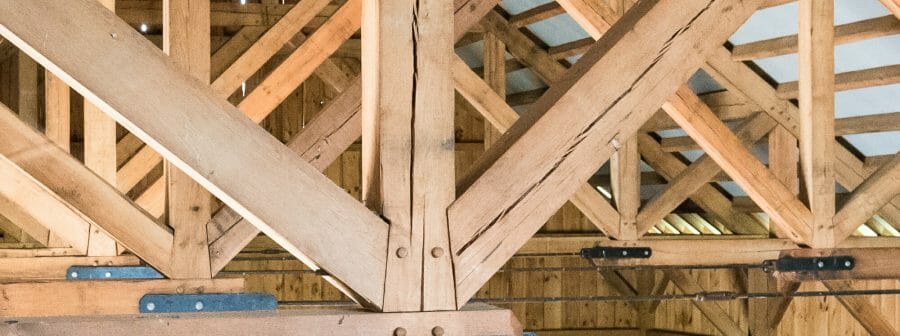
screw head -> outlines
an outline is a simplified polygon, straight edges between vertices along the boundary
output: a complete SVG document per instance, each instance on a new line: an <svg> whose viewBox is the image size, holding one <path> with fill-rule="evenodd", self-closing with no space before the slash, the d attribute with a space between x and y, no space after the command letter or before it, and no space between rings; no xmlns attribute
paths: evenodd
<svg viewBox="0 0 900 336"><path fill-rule="evenodd" d="M443 336L444 334L444 330L441 326L437 326L432 329L432 335L435 336Z"/></svg>
<svg viewBox="0 0 900 336"><path fill-rule="evenodd" d="M396 254L399 258L404 258L408 256L409 252L407 248L403 247L397 249Z"/></svg>
<svg viewBox="0 0 900 336"><path fill-rule="evenodd" d="M622 255L625 256L629 255L628 254L628 252L626 251L622 251Z"/></svg>
<svg viewBox="0 0 900 336"><path fill-rule="evenodd" d="M199 311L203 310L204 306L204 305L202 301L197 301L194 306L195 310Z"/></svg>
<svg viewBox="0 0 900 336"><path fill-rule="evenodd" d="M844 267L850 267L852 266L852 262L850 261L845 261L844 265L846 266Z"/></svg>
<svg viewBox="0 0 900 336"><path fill-rule="evenodd" d="M78 272L71 272L70 276L72 277L70 278L78 278L79 275Z"/></svg>
<svg viewBox="0 0 900 336"><path fill-rule="evenodd" d="M431 250L431 255L435 258L439 258L443 256L444 252L444 250L443 249L439 247L436 247Z"/></svg>
<svg viewBox="0 0 900 336"><path fill-rule="evenodd" d="M822 261L818 261L817 263L817 267L819 268L823 268L824 266L824 262Z"/></svg>
<svg viewBox="0 0 900 336"><path fill-rule="evenodd" d="M647 256L651 255L650 254L650 251L644 251L644 255Z"/></svg>
<svg viewBox="0 0 900 336"><path fill-rule="evenodd" d="M396 336L406 336L407 334L407 330L401 327L399 327L395 329L393 335Z"/></svg>
<svg viewBox="0 0 900 336"><path fill-rule="evenodd" d="M151 302L148 302L146 305L146 309L149 311L154 311L156 307L155 308L155 303Z"/></svg>
<svg viewBox="0 0 900 336"><path fill-rule="evenodd" d="M105 272L104 275L105 278L111 278L111 272Z"/></svg>

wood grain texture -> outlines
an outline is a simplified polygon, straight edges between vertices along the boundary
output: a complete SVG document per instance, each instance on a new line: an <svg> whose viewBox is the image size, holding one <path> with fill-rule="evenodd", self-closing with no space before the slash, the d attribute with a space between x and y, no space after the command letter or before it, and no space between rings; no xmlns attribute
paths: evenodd
<svg viewBox="0 0 900 336"><path fill-rule="evenodd" d="M758 4L752 1L739 4L721 2L680 4L675 8L673 3L646 1L639 3L567 73L565 78L554 85L510 131L474 166L471 181L475 181L450 208L452 247L458 256L456 265L458 301L463 301L472 295L503 262L540 227L613 151L610 141L615 137L626 137L635 132L702 61L702 50L714 47L717 40L722 41L754 11ZM620 57L635 61L624 68L616 61ZM615 80L607 77L613 67L618 76ZM683 24L689 21L693 23L686 29Z"/></svg>
<svg viewBox="0 0 900 336"><path fill-rule="evenodd" d="M834 136L835 83L834 64L834 3L827 1L799 0L799 82L799 111L801 131L798 138L800 149L800 162L809 208L813 215L811 224L812 228L811 243L817 247L826 247L833 246L836 238L832 218L835 213L835 178L833 158Z"/></svg>
<svg viewBox="0 0 900 336"><path fill-rule="evenodd" d="M88 0L63 6L50 2L10 3L2 12L17 15L2 15L0 33L23 48L71 86L103 109L150 146L260 228L310 266L321 267L353 289L361 302L376 308L381 300L387 225L355 200L299 158L201 82L178 71L162 52L111 13ZM58 24L60 33L48 37L37 33L37 23L49 29ZM247 183L247 170L254 170L253 183ZM305 216L309 221L296 222L298 214ZM132 83L133 78L146 78L146 82ZM85 22L73 22L72 18L83 18ZM172 111L193 111L187 115ZM43 39L48 43L34 43Z"/></svg>
<svg viewBox="0 0 900 336"><path fill-rule="evenodd" d="M101 229L113 236L128 249L164 274L168 274L169 261L172 244L172 234L165 228L157 223L112 187L71 156L19 120L4 106L0 105L0 154L47 187L63 200L92 220L92 231ZM45 169L50 165L55 169Z"/></svg>

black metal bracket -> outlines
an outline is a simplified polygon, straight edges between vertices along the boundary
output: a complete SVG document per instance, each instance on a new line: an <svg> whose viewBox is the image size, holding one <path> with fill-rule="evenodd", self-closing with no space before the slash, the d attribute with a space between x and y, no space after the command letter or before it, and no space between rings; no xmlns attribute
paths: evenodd
<svg viewBox="0 0 900 336"><path fill-rule="evenodd" d="M774 264L774 271L783 272L798 272L821 271L845 271L852 270L855 266L855 259L851 256L828 256L824 257L784 257L776 260L769 264Z"/></svg>
<svg viewBox="0 0 900 336"><path fill-rule="evenodd" d="M596 246L589 248L583 248L581 251L581 256L586 259L624 259L635 258L644 259L652 257L652 250L647 247L608 247Z"/></svg>

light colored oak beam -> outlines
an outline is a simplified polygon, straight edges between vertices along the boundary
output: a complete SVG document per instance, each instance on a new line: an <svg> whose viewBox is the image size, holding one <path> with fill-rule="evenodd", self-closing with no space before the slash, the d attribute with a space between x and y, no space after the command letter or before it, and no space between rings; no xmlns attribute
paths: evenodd
<svg viewBox="0 0 900 336"><path fill-rule="evenodd" d="M168 274L169 261L172 245L172 234L151 219L111 186L68 154L19 120L4 106L0 105L0 154L18 166L24 171L93 221L92 231L101 229L113 236L128 249L159 270L164 274Z"/></svg>
<svg viewBox="0 0 900 336"><path fill-rule="evenodd" d="M833 158L835 81L834 68L834 5L832 1L799 0L799 77L798 86L800 126L799 146L800 150L800 164L807 200L812 216L812 229L811 244L818 247L826 247L833 246L835 242L834 226L831 219L835 213L835 183Z"/></svg>
<svg viewBox="0 0 900 336"><path fill-rule="evenodd" d="M63 256L56 255L50 256L42 255L40 250L34 251L15 247L15 251L31 252L29 256L25 257L4 256L0 258L0 280L6 282L52 280L64 280L67 276L67 269L72 265L95 266L133 266L141 264L141 260L134 256L128 255L123 256L107 257Z"/></svg>
<svg viewBox="0 0 900 336"><path fill-rule="evenodd" d="M174 240L172 250L172 279L211 279L206 226L211 216L211 194L171 163L166 162L164 168L164 178L166 182L166 203L168 224L173 228ZM185 73L204 83L210 79L210 0L163 0L163 51L168 54L173 63Z"/></svg>
<svg viewBox="0 0 900 336"><path fill-rule="evenodd" d="M898 19L900 19L900 1L896 0L880 0L883 5L888 8L889 11Z"/></svg>
<svg viewBox="0 0 900 336"><path fill-rule="evenodd" d="M47 317L58 316L139 314L139 307L138 303L143 295L151 294L233 293L241 292L244 288L244 279L239 278L231 279L201 280L130 280L108 281L56 281L0 284L0 289L5 295L0 298L0 313L5 317Z"/></svg>
<svg viewBox="0 0 900 336"><path fill-rule="evenodd" d="M659 106L702 62L704 52L727 38L760 4L754 1L735 2L717 1L704 4L643 1L634 6L578 63L561 81L557 82L507 134L474 167L465 191L449 209L452 247L457 255L456 266L458 303L466 301L563 203L615 151L610 141L617 137L620 142L638 130ZM618 60L624 58L635 61L623 68ZM616 78L608 77L611 72L618 74Z"/></svg>
<svg viewBox="0 0 900 336"><path fill-rule="evenodd" d="M900 34L900 20L891 15L841 25L834 27L834 45L845 44L885 36ZM732 47L732 58L737 61L744 61L790 54L798 52L798 35L793 35L738 45Z"/></svg>
<svg viewBox="0 0 900 336"><path fill-rule="evenodd" d="M900 154L895 154L894 158L870 176L854 190L850 198L833 218L835 229L835 241L839 242L848 237L861 225L900 193Z"/></svg>
<svg viewBox="0 0 900 336"><path fill-rule="evenodd" d="M900 334L890 321L890 317L886 316L876 304L873 304L869 298L865 296L837 296L836 298L853 317L869 332L873 335L900 335ZM821 283L830 291L845 291L854 290L852 284L848 281L825 281Z"/></svg>
<svg viewBox="0 0 900 336"><path fill-rule="evenodd" d="M449 2L441 0L404 1L386 0L382 1L366 1L363 12L362 87L362 196L367 206L380 214L390 223L383 309L390 312L453 309L456 305L452 280L447 225L445 211L454 198L453 135L453 110L454 106L450 62L452 55L451 7Z"/></svg>
<svg viewBox="0 0 900 336"><path fill-rule="evenodd" d="M50 0L4 3L0 7L0 33L22 48L93 103L98 104L124 126L279 243L310 267L324 269L352 290L344 290L366 306L378 308L382 299L387 233L387 225L349 195L303 161L206 86L177 70L164 54L131 27L92 1L80 0L62 5ZM146 82L133 82L134 78L148 79ZM48 35L39 32L48 30L58 33ZM296 221L298 215L304 216L307 221ZM190 115L172 111L191 111Z"/></svg>
<svg viewBox="0 0 900 336"><path fill-rule="evenodd" d="M811 226L812 218L809 210L764 166L743 146L738 138L688 89L682 88L676 95L681 99L674 99L663 105L664 110L692 137L697 141L708 155L745 190L752 199L778 224L783 235L799 243L808 243L812 237Z"/></svg>

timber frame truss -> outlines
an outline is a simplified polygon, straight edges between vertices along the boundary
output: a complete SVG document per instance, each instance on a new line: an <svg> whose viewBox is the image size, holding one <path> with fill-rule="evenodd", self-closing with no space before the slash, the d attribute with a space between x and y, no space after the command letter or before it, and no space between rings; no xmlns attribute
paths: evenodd
<svg viewBox="0 0 900 336"><path fill-rule="evenodd" d="M382 319L364 314L347 325L373 324L390 332L407 322L412 333L463 330L468 334L513 334L521 328L510 314L482 307L464 308L480 288L517 252L533 249L568 251L601 243L610 246L654 246L654 256L634 263L647 266L713 262L683 258L680 243L643 237L688 198L734 233L769 236L771 230L751 215L736 209L726 194L708 184L723 172L737 183L769 218L775 239L700 242L716 252L716 262L755 263L787 256L852 255L859 266L853 273L830 276L827 280L900 278L897 268L878 270L900 254L896 241L850 237L860 225L876 215L897 226L900 222L900 156L895 155L873 170L835 139L834 91L850 87L833 74L833 44L842 42L832 28L833 8L819 1L801 0L800 32L795 43L767 53L799 52L801 73L796 87L772 86L743 61L764 56L750 46L726 47L727 38L758 9L786 2L767 0L640 0L621 18L606 18L585 0L559 0L545 10L570 14L592 38L575 46L585 53L571 68L559 61L568 50L545 51L519 30L530 18L510 18L496 8L497 0L346 1L336 7L326 0L301 0L267 30L244 28L235 37L253 41L243 54L224 47L211 58L231 65L209 64L209 17L192 14L211 10L209 0L165 0L163 51L97 0L13 0L0 3L0 35L46 69L47 115L42 134L23 112L0 106L0 199L4 216L44 247L29 258L0 258L0 273L39 259L42 268L1 279L52 279L71 264L130 265L146 262L169 279L124 283L139 290L240 291L242 281L212 278L261 232L370 311L410 313ZM520 116L506 98L503 78L510 62L486 60L481 77L451 50L474 29L485 35L486 47L497 46L515 56L512 66L529 67L548 87ZM257 126L312 74L341 93L285 145ZM454 89L492 125L493 139L483 157L454 180ZM556 244L532 237L567 200L575 204L606 237L582 237ZM68 154L67 131L49 105L67 103L69 86L85 98L86 140L84 164ZM352 197L320 172L362 137L362 203ZM684 83L701 68L745 106L741 116L722 116ZM311 317L290 315L186 320L170 325L170 332L197 325L245 328L274 317L293 324ZM650 132L678 126L690 136L679 144L704 150L704 156L686 164ZM225 100L286 45L297 45L265 79L235 106ZM330 57L360 30L363 72L346 71ZM640 197L641 159L669 183L667 189L642 206ZM611 161L613 198L608 200L588 181L606 161ZM765 166L747 148L767 137L778 154ZM69 318L49 327L23 320L19 332L62 330L86 321ZM41 316L39 305L18 309L15 297L0 304L2 315ZM481 313L506 322L483 328L461 322ZM138 196L126 196L161 163L165 168ZM698 286L674 270L666 277L687 293ZM20 298L63 283L22 284ZM852 192L842 207L836 207L834 183ZM827 279L784 274L779 279L789 283ZM303 31L325 9L332 12L314 31ZM116 145L130 149L130 160L116 163ZM91 309L95 314L132 312L121 306ZM726 321L714 323L726 335L735 331ZM131 133L116 141L116 122ZM872 331L891 327L860 320ZM210 194L225 204L213 212ZM125 328L121 320L109 319L109 328ZM733 131L722 120L742 119ZM429 321L417 326L414 315Z"/></svg>

